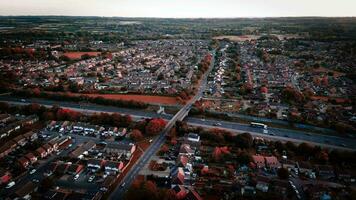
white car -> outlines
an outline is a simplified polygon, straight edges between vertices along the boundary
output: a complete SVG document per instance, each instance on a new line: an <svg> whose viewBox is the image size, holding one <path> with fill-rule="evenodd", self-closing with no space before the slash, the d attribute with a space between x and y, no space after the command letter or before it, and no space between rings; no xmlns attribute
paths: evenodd
<svg viewBox="0 0 356 200"><path fill-rule="evenodd" d="M263 134L268 134L268 129L263 129Z"/></svg>
<svg viewBox="0 0 356 200"><path fill-rule="evenodd" d="M75 181L79 179L79 174L76 174L74 177L74 179Z"/></svg>
<svg viewBox="0 0 356 200"><path fill-rule="evenodd" d="M34 174L36 171L36 169L32 169L29 173L30 174Z"/></svg>
<svg viewBox="0 0 356 200"><path fill-rule="evenodd" d="M93 182L93 181L95 178L95 176L90 176L88 180L88 182Z"/></svg>
<svg viewBox="0 0 356 200"><path fill-rule="evenodd" d="M8 183L6 187L7 189L12 187L16 184L15 183L13 180L12 182Z"/></svg>

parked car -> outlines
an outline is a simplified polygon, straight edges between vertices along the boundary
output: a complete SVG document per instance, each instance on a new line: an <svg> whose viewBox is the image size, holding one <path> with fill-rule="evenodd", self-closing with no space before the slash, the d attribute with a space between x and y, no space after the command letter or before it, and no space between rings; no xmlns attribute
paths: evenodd
<svg viewBox="0 0 356 200"><path fill-rule="evenodd" d="M75 182L77 180L78 180L80 175L78 174L77 173L74 177Z"/></svg>
<svg viewBox="0 0 356 200"><path fill-rule="evenodd" d="M90 176L88 180L88 182L93 182L93 181L95 178L95 176Z"/></svg>
<svg viewBox="0 0 356 200"><path fill-rule="evenodd" d="M6 187L7 189L12 187L16 184L15 183L13 180L12 182L8 183Z"/></svg>
<svg viewBox="0 0 356 200"><path fill-rule="evenodd" d="M36 169L32 169L29 173L30 174L34 174L36 171Z"/></svg>

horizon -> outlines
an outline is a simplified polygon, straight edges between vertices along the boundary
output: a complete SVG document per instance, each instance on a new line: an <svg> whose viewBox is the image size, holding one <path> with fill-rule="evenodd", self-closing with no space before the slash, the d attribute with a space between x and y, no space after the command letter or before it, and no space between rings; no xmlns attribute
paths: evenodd
<svg viewBox="0 0 356 200"><path fill-rule="evenodd" d="M282 0L269 0L268 4L262 0L250 0L248 3L243 0L222 0L218 1L212 0L197 0L193 2L186 0L174 0L170 1L160 0L155 0L148 2L141 0L104 0L100 1L94 0L53 0L49 1L43 0L28 0L24 2L20 0L11 0L13 1L0 2L0 16L55 16L110 17L135 18L190 18L194 19L201 18L269 18L292 17L356 17L356 11L352 9L356 7L356 2L349 0L341 0L337 1L331 0L327 1L317 0L312 1L306 0L293 0L286 2Z"/></svg>

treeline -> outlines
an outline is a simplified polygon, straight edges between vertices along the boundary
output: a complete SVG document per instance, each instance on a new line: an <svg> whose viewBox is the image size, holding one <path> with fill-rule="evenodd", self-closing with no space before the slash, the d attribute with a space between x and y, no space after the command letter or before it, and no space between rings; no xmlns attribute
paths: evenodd
<svg viewBox="0 0 356 200"><path fill-rule="evenodd" d="M88 102L96 104L111 106L130 108L135 108L144 109L148 107L148 104L136 101L114 100L110 99L106 99L102 97L91 97L84 95L74 95L64 94L54 93L40 92L30 89L27 89L23 90L14 90L13 93L15 96L29 98L42 98L49 99L57 101L61 101L82 102Z"/></svg>
<svg viewBox="0 0 356 200"><path fill-rule="evenodd" d="M74 110L66 109L56 106L50 108L37 104L32 104L21 106L11 106L7 103L3 102L0 102L0 113L6 113L17 114L19 113L25 115L32 115L34 114L40 117L40 121L49 121L53 120L58 121L64 121L83 122L92 124L112 126L115 127L129 127L134 126L132 117L129 115L123 115L116 113L111 114L107 113L97 113L90 115L85 114L78 112Z"/></svg>

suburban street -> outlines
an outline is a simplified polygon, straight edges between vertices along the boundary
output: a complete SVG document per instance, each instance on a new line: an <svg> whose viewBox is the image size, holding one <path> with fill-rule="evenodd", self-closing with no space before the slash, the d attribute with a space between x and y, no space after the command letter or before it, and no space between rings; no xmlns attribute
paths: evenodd
<svg viewBox="0 0 356 200"><path fill-rule="evenodd" d="M126 176L124 177L122 181L110 195L109 199L121 199L130 186L133 180L135 179L139 172L146 164L155 153L159 150L160 146L164 143L166 134L170 131L177 121L182 121L188 114L193 105L197 100L201 98L206 86L207 81L207 77L214 65L214 59L215 51L212 54L212 59L209 68L202 78L197 92L195 96L186 103L168 122L166 126L159 136L153 142L150 146L144 153L137 162L130 170Z"/></svg>

